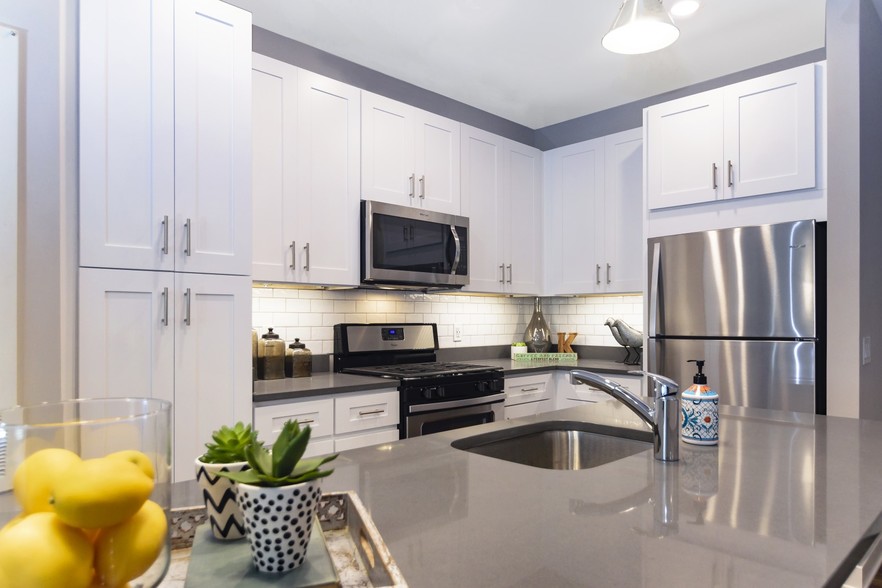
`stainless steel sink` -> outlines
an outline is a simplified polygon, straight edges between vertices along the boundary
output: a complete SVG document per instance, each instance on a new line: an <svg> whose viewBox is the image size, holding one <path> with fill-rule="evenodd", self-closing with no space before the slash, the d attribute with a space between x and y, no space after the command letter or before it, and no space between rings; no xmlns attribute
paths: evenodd
<svg viewBox="0 0 882 588"><path fill-rule="evenodd" d="M540 468L563 470L575 470L592 468L652 449L652 432L641 431L575 421L545 421L481 434L456 440L451 444L454 448L507 461Z"/></svg>

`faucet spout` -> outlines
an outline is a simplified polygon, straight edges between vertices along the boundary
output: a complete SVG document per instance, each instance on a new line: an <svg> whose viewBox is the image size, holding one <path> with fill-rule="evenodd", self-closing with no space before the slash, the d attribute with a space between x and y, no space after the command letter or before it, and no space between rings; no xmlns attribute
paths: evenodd
<svg viewBox="0 0 882 588"><path fill-rule="evenodd" d="M616 398L641 418L652 430L654 442L654 457L661 461L677 461L679 457L679 418L680 414L679 399L677 395L678 385L670 379L651 373L645 373L654 383L654 404L652 408L623 386L598 374L582 370L572 370L571 381L577 381L591 385Z"/></svg>

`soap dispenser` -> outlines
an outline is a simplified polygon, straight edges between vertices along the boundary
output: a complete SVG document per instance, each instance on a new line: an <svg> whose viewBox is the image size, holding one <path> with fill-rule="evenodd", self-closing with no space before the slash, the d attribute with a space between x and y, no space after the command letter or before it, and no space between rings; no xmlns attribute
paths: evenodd
<svg viewBox="0 0 882 588"><path fill-rule="evenodd" d="M718 429L719 418L718 413L719 395L708 386L706 376L703 372L705 360L687 360L697 364L697 372L694 376L692 385L682 393L681 400L682 419L681 428L681 437L684 442L699 445L717 445L719 440Z"/></svg>

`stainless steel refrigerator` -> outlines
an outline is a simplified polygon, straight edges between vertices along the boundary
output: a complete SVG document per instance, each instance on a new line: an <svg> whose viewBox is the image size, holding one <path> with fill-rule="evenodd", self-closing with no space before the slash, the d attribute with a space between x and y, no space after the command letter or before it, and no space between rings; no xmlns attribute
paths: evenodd
<svg viewBox="0 0 882 588"><path fill-rule="evenodd" d="M665 375L679 382L682 390L691 384L696 365L688 359L704 359L709 383L724 404L825 414L825 272L824 262L826 251L825 224L808 221L727 229L652 238L648 242L649 266L646 369Z"/></svg>

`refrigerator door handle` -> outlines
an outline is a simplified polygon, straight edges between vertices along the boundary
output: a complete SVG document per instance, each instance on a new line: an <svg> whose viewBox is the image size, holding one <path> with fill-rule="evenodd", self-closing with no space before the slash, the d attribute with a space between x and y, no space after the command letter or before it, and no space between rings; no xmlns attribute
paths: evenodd
<svg viewBox="0 0 882 588"><path fill-rule="evenodd" d="M661 243L657 242L653 244L651 272L651 276L649 288L649 314L648 337L655 337L658 333L657 327L658 311L658 297L660 274L660 251Z"/></svg>

